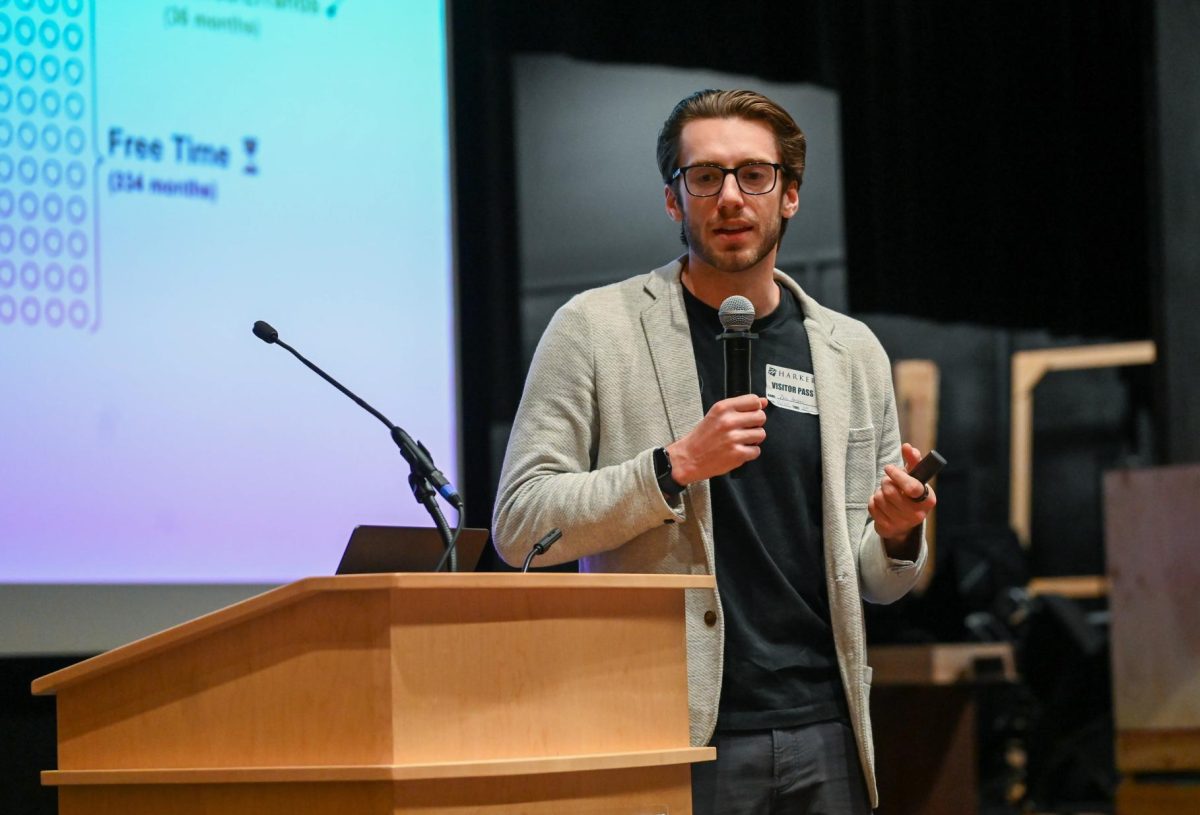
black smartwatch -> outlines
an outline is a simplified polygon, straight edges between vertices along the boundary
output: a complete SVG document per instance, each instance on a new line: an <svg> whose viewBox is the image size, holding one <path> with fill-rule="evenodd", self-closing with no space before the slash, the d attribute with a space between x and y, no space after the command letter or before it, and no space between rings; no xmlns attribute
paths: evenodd
<svg viewBox="0 0 1200 815"><path fill-rule="evenodd" d="M664 447L654 449L653 455L654 467L656 479L662 493L669 498L675 498L685 489L685 485L681 485L672 477L672 467L669 455Z"/></svg>

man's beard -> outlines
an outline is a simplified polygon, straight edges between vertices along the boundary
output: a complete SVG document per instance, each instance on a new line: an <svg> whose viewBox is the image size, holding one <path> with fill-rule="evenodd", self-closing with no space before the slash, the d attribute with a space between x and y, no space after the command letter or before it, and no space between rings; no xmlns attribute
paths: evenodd
<svg viewBox="0 0 1200 815"><path fill-rule="evenodd" d="M761 240L757 245L743 248L735 252L719 253L705 241L693 235L686 213L681 224L680 239L685 246L711 267L723 272L736 273L753 267L765 258L779 244L782 219L778 218L763 232Z"/></svg>

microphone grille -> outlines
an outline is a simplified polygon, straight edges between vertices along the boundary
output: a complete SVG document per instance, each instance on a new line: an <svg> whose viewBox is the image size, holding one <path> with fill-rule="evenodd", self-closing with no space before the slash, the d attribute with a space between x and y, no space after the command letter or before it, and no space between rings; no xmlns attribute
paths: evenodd
<svg viewBox="0 0 1200 815"><path fill-rule="evenodd" d="M742 332L749 331L755 317L754 305L745 297L738 295L734 295L725 299L719 307L719 319L726 332Z"/></svg>
<svg viewBox="0 0 1200 815"><path fill-rule="evenodd" d="M275 343L278 339L278 331L265 321L259 320L254 323L252 331L259 339L269 344Z"/></svg>

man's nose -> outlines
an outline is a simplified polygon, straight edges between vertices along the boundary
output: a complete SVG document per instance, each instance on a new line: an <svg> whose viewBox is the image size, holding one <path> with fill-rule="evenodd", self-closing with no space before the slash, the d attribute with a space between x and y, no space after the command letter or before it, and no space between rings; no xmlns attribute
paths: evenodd
<svg viewBox="0 0 1200 815"><path fill-rule="evenodd" d="M727 173L724 178L718 198L718 206L742 206L744 203L743 193L738 185L736 177L734 173Z"/></svg>

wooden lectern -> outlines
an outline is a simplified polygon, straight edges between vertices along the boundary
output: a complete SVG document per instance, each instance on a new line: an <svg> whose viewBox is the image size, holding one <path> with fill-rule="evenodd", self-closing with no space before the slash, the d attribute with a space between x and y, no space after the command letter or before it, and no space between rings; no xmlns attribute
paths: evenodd
<svg viewBox="0 0 1200 815"><path fill-rule="evenodd" d="M690 764L715 758L714 749L689 747L684 590L713 587L711 576L545 574L394 574L312 578L290 584L40 678L33 683L34 694L58 694L58 770L43 772L43 783L58 786L61 815L304 813L583 813L587 815L677 815L691 812Z"/></svg>

